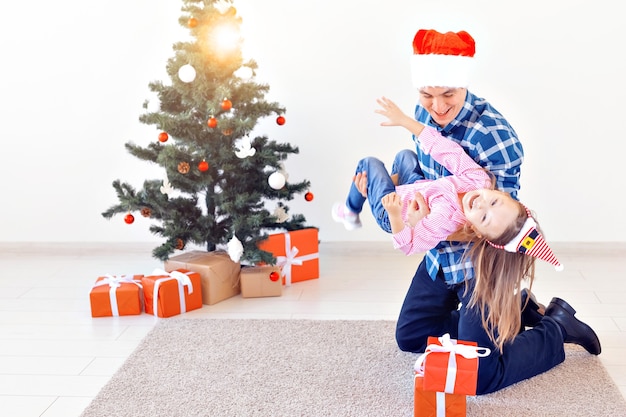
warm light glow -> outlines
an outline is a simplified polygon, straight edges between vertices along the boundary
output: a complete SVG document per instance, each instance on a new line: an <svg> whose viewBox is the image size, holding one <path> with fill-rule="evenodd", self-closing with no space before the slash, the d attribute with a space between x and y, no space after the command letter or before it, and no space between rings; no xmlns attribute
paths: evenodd
<svg viewBox="0 0 626 417"><path fill-rule="evenodd" d="M222 24L214 29L212 36L212 40L217 50L230 51L237 47L240 40L240 35L238 30L232 25L226 24Z"/></svg>
<svg viewBox="0 0 626 417"><path fill-rule="evenodd" d="M244 80L247 80L253 77L253 71L252 69L248 67L243 66L234 72L234 75Z"/></svg>
<svg viewBox="0 0 626 417"><path fill-rule="evenodd" d="M214 3L214 7L221 13L223 14L226 13L231 6L230 2L223 0L218 0L218 1Z"/></svg>

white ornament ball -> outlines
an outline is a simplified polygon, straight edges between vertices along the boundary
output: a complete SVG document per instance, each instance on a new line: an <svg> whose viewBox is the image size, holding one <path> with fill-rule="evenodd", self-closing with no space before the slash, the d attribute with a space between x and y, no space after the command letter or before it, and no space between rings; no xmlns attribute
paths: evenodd
<svg viewBox="0 0 626 417"><path fill-rule="evenodd" d="M194 68L189 64L185 64L179 68L178 75L181 81L187 83L193 82L196 76L196 72Z"/></svg>
<svg viewBox="0 0 626 417"><path fill-rule="evenodd" d="M284 175L278 172L273 172L268 178L268 184L269 184L271 188L278 190L284 187L286 181Z"/></svg>

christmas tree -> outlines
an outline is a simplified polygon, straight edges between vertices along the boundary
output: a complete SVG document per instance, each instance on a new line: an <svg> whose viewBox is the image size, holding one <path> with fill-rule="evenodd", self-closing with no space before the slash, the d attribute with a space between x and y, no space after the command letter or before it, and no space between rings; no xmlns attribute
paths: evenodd
<svg viewBox="0 0 626 417"><path fill-rule="evenodd" d="M289 208L285 203L301 193L308 202L312 200L309 181L289 182L282 162L291 154L297 154L299 149L286 143L278 143L265 136L249 137L260 118L274 117L278 126L285 123L285 109L277 103L264 100L269 87L254 80L258 66L253 59L244 60L241 49L242 41L239 30L242 21L230 0L183 0L182 13L179 23L189 31L191 40L173 44L173 57L168 59L166 70L171 82L152 81L148 87L159 99L159 110L150 110L150 101L144 102L145 112L140 115L139 122L156 127L154 140L144 147L128 141L125 145L128 152L139 159L157 164L165 169L164 178L145 180L141 190L117 179L113 183L119 202L101 214L109 220L116 214L125 213L125 223L133 223L135 212L156 221L150 227L151 233L164 237L164 242L153 250L153 257L166 261L173 252L191 243L200 245L211 251L226 247L233 260L252 263L276 264L273 254L258 249L257 243L267 238L270 230L292 231L304 228L306 220L302 214L289 214ZM267 206L272 204L275 208L271 213Z"/></svg>

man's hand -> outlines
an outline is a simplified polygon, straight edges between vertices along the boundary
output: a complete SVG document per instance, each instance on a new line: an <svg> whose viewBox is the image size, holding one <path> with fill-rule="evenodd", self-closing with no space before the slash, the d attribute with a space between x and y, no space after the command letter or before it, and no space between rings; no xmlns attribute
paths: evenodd
<svg viewBox="0 0 626 417"><path fill-rule="evenodd" d="M413 227L429 214L430 214L430 210L427 204L425 199L421 193L416 192L413 199L409 203L407 214L408 219L407 220L409 224Z"/></svg>

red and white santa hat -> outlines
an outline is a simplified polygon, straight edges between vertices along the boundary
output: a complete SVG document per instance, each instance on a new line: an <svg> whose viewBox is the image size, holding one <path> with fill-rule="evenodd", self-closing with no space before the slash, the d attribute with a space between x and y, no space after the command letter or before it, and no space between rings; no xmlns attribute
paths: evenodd
<svg viewBox="0 0 626 417"><path fill-rule="evenodd" d="M413 49L414 53L411 59L412 84L417 88L428 87L468 87L474 64L475 42L471 35L465 31L441 33L435 30L420 29L413 38Z"/></svg>
<svg viewBox="0 0 626 417"><path fill-rule="evenodd" d="M526 210L528 216L524 224L518 234L508 243L504 245L497 245L489 241L487 242L493 247L507 251L507 252L520 253L543 260L553 265L557 271L562 271L564 268L548 245L543 236L537 229L537 225L532 216L530 211L527 207Z"/></svg>

